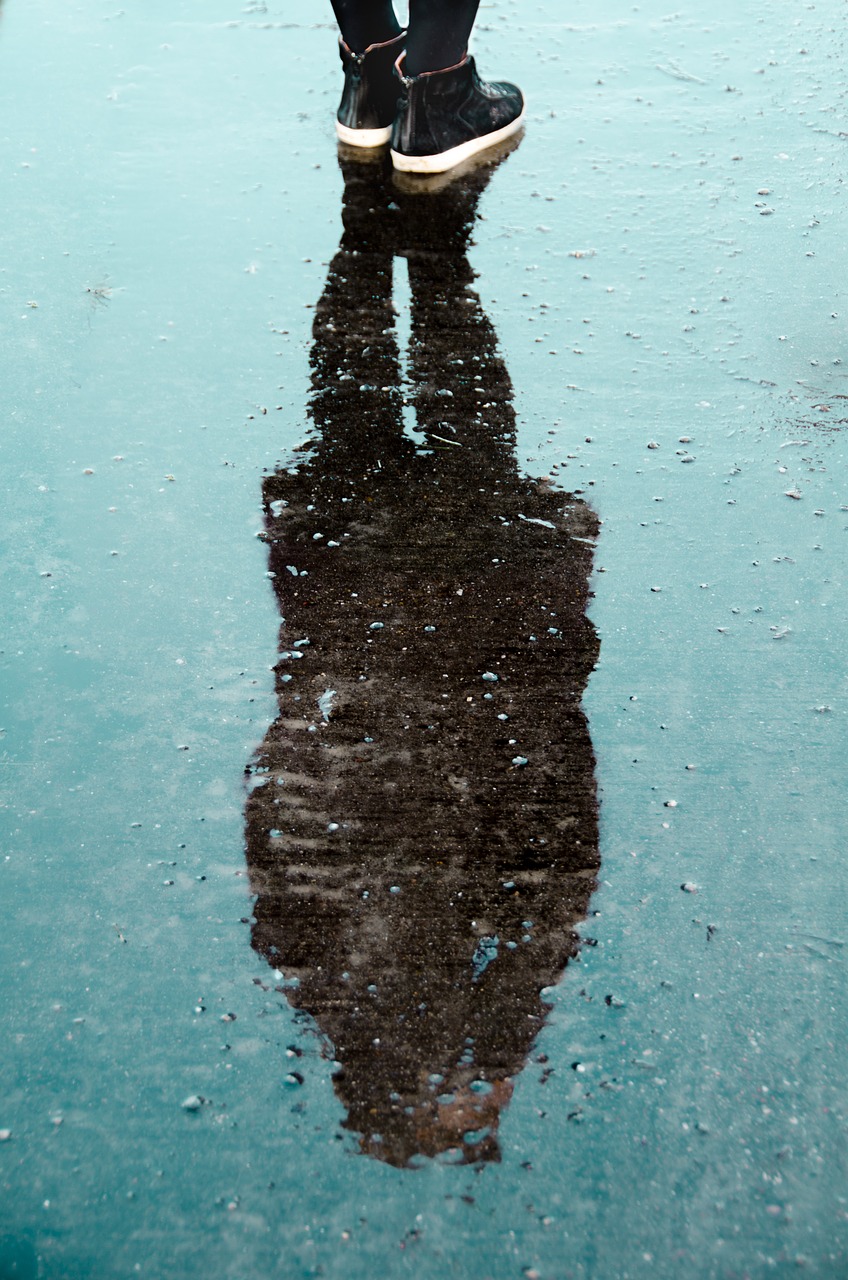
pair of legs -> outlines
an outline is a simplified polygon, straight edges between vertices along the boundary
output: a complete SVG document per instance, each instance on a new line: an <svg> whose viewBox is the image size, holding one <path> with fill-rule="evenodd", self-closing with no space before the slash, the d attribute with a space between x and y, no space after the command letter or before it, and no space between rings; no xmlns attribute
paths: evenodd
<svg viewBox="0 0 848 1280"><path fill-rule="evenodd" d="M467 55L467 46L480 0L409 0L409 19L406 31L400 27L391 0L331 0L341 32L339 51L344 71L344 86L337 116L336 132L343 144L367 149L391 142L391 161L400 171L423 174L442 173L461 164L479 152L500 143L519 130L525 114L522 92L513 83L485 83L477 74L474 59Z"/></svg>
<svg viewBox="0 0 848 1280"><path fill-rule="evenodd" d="M407 75L414 76L455 66L464 56L479 5L479 0L410 0L405 69ZM353 53L362 53L372 45L391 41L402 33L391 0L331 0L343 40Z"/></svg>

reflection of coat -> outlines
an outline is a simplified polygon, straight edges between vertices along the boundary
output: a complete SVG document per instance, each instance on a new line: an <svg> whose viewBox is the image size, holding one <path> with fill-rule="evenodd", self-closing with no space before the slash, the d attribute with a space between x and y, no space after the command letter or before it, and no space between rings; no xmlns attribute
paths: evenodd
<svg viewBox="0 0 848 1280"><path fill-rule="evenodd" d="M255 766L268 780L253 790L247 805L247 852L256 903L253 945L300 986L285 991L292 1004L309 1011L331 1042L341 1069L334 1083L365 1148L395 1164L455 1147L466 1160L497 1157L497 1119L545 1015L540 989L553 983L578 947L574 927L585 914L598 864L594 761L580 698L598 651L595 633L585 617L595 520L585 503L518 476L510 382L472 284L466 249L481 179L407 198L388 187L378 167L355 165L346 177L344 234L314 320L312 415L320 434L299 468L268 475L264 486L271 565L283 620L278 675L279 717L269 730ZM391 303L393 255L408 259L411 294L410 393L424 445L403 433L400 374Z"/></svg>

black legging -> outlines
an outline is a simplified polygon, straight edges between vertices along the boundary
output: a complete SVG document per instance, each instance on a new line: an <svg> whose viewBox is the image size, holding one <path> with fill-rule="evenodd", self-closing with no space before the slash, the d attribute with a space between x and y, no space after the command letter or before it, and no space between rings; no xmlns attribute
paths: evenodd
<svg viewBox="0 0 848 1280"><path fill-rule="evenodd" d="M480 0L410 0L410 11L404 71L410 76L454 66L464 56ZM401 33L391 0L331 0L343 40L354 52L363 52L369 45L389 41Z"/></svg>

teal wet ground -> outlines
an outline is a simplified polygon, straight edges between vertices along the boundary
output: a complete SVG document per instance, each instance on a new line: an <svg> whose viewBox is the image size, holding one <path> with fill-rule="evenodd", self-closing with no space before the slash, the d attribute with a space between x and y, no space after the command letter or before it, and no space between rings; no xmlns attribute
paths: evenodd
<svg viewBox="0 0 848 1280"><path fill-rule="evenodd" d="M0 277L4 340L2 739L3 762L0 1274L30 1277L454 1276L467 1278L841 1276L846 1272L845 1029L845 424L845 6L612 4L495 4L482 10L475 50L486 74L513 76L529 93L527 136L484 192L471 262L515 389L521 466L582 494L601 518L591 614L602 648L585 696L601 803L601 884L584 931L594 937L551 997L554 1008L500 1122L501 1163L399 1170L359 1153L313 1031L267 983L269 968L250 946L243 775L273 716L278 617L260 532L262 476L304 438L312 313L340 235L341 186L332 123L338 84L333 32L316 5L313 26L290 3L59 7L7 0L0 11L3 204ZM401 269L395 288L402 329L409 295Z"/></svg>

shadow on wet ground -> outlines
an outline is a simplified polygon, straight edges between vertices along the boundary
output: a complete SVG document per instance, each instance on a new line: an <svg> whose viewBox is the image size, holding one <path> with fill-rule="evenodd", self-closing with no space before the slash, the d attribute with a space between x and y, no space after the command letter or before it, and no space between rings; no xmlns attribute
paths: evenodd
<svg viewBox="0 0 848 1280"><path fill-rule="evenodd" d="M599 651L595 630L585 616L597 520L586 502L519 473L511 382L477 292L467 254L479 198L496 166L486 163L452 181L398 187L384 161L342 154L344 231L314 317L310 414L316 430L296 467L279 467L263 483L271 571L282 620L277 681L279 711L254 764L247 810L247 857L256 900L252 944L284 978L289 1003L314 1017L338 1065L333 1083L363 1150L401 1167L444 1152L464 1161L499 1159L498 1120L548 1010L540 991L554 984L579 947L575 926L585 917L599 864L594 757L580 698ZM411 329L405 370L393 301L393 274L402 260L408 269ZM406 405L414 406L415 427L405 430Z"/></svg>

